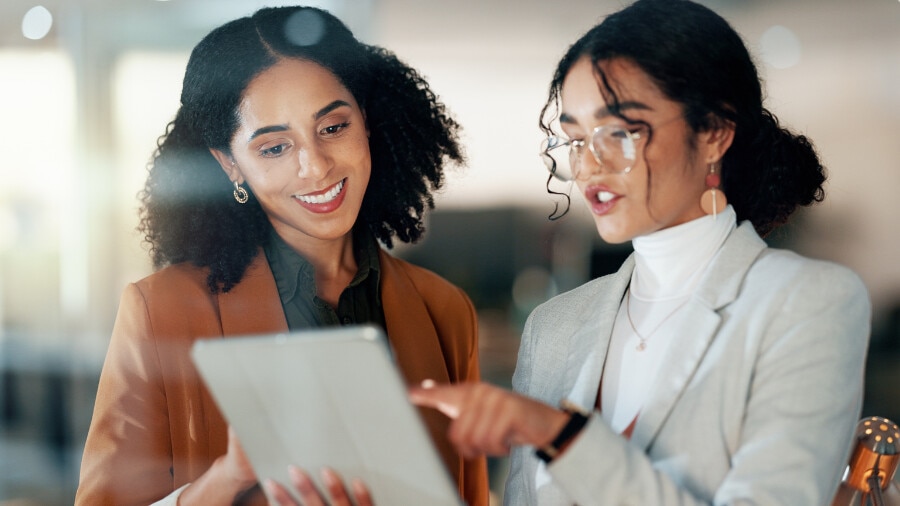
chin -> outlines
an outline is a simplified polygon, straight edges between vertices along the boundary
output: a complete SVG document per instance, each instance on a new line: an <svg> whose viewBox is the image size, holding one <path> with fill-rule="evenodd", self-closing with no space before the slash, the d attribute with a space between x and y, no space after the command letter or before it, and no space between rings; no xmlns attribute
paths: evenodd
<svg viewBox="0 0 900 506"><path fill-rule="evenodd" d="M629 235L617 233L600 232L600 238L605 242L609 244L622 244L628 242L633 238Z"/></svg>
<svg viewBox="0 0 900 506"><path fill-rule="evenodd" d="M624 238L617 236L608 238L601 235L601 239L608 244L617 245L627 243L633 239L630 237Z"/></svg>
<svg viewBox="0 0 900 506"><path fill-rule="evenodd" d="M620 244L625 243L633 239L634 234L628 232L628 231L617 228L612 228L600 223L597 223L597 230L600 237L603 241L609 244Z"/></svg>

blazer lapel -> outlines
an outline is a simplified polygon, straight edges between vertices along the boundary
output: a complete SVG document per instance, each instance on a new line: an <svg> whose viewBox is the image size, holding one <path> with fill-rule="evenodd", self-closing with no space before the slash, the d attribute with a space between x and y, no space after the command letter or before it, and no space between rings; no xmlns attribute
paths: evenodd
<svg viewBox="0 0 900 506"><path fill-rule="evenodd" d="M689 383L702 359L719 325L720 317L714 308L707 307L697 301L696 297L687 304L680 320L681 324L676 329L675 339L670 343L667 355L659 371L653 387L635 423L630 441L646 450L662 426L666 418Z"/></svg>
<svg viewBox="0 0 900 506"><path fill-rule="evenodd" d="M419 384L426 379L431 379L440 384L449 383L451 379L440 336L425 301L423 293L427 293L428 287L423 286L421 291L403 266L402 262L381 249L380 254L382 304L388 337L397 367L407 384ZM420 407L418 410L436 447L453 479L458 481L464 472L461 458L446 436L449 426L449 419L436 410Z"/></svg>
<svg viewBox="0 0 900 506"><path fill-rule="evenodd" d="M259 250L241 280L229 292L216 294L223 338L250 335L272 334L288 331L287 323L272 273L263 251ZM208 428L210 445L209 454L210 458L226 453L227 447L227 424L216 407L216 403L206 389L202 389L201 397L205 412L217 414L208 418Z"/></svg>
<svg viewBox="0 0 900 506"><path fill-rule="evenodd" d="M676 329L675 338L670 345L668 354L659 372L649 397L637 419L631 439L632 443L646 450L651 444L682 393L686 389L716 334L721 318L718 311L736 298L744 278L758 255L765 249L766 245L756 234L750 222L744 222L731 233L714 259L692 298L688 303Z"/></svg>
<svg viewBox="0 0 900 506"><path fill-rule="evenodd" d="M439 383L448 383L450 379L437 331L421 296L415 297L419 291L408 276L404 273L397 260L382 250L379 253L382 273L381 280L381 290L382 302L389 340L399 370L403 372L406 381L411 384L417 384L426 379L432 379Z"/></svg>
<svg viewBox="0 0 900 506"><path fill-rule="evenodd" d="M268 334L288 331L288 327L273 275L263 251L259 250L239 283L226 293L219 293L218 297L223 336L238 336L250 334Z"/></svg>
<svg viewBox="0 0 900 506"><path fill-rule="evenodd" d="M628 286L635 263L633 253L626 260L617 272L611 276L608 283L596 284L602 291L589 298L593 303L585 305L582 312L582 318L574 322L576 328L567 347L569 351L563 386L564 395L571 401L589 410L593 409L604 369L613 327L624 293Z"/></svg>

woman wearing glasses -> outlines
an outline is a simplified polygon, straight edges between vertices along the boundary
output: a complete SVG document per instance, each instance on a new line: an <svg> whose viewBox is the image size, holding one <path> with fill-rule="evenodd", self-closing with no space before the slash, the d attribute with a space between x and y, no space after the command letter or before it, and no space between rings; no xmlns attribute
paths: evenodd
<svg viewBox="0 0 900 506"><path fill-rule="evenodd" d="M759 238L787 219L794 209L823 199L824 170L809 140L785 130L763 106L759 77L744 44L727 22L705 7L683 0L641 0L604 20L572 45L557 67L541 122L549 135L542 155L553 177L573 181L589 207L600 236L609 243L633 242L635 252L616 273L590 282L537 307L526 323L513 382L516 394L485 384L450 386L427 384L410 392L414 403L436 407L454 419L449 436L466 456L512 454L504 501L513 505L721 504L820 505L829 503L841 478L860 408L870 313L867 291L856 275L841 266L770 248Z"/></svg>

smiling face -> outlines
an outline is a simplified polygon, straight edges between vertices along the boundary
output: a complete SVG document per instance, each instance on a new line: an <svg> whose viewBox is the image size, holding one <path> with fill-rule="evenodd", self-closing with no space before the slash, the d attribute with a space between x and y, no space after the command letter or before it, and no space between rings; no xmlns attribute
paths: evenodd
<svg viewBox="0 0 900 506"><path fill-rule="evenodd" d="M619 243L701 217L700 196L706 188L705 179L709 164L719 161L732 140L728 128L694 133L683 118L681 105L667 98L649 76L636 65L626 60L613 60L600 63L617 96L621 113L633 120L648 124L652 130L652 140L647 127L629 123L611 113L603 96L590 59L583 57L572 66L563 82L560 95L561 108L560 125L567 137L578 140L586 139L597 125L617 125L639 135L636 145L637 157L629 173L615 173L599 165L587 149L582 150L582 167L577 184L591 211L600 235L607 243Z"/></svg>
<svg viewBox="0 0 900 506"><path fill-rule="evenodd" d="M371 162L364 114L351 94L330 71L316 63L285 58L253 79L244 92L239 108L240 124L230 143L231 157L217 150L211 150L230 179L249 186L280 237L299 251L307 250L313 243L347 238L357 218L371 173Z"/></svg>

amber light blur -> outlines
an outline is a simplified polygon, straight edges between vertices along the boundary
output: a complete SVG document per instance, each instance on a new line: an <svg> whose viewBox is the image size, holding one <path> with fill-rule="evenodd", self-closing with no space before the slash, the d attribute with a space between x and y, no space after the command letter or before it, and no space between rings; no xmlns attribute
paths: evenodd
<svg viewBox="0 0 900 506"><path fill-rule="evenodd" d="M869 479L876 472L882 489L886 489L900 462L900 428L889 420L879 417L871 417L861 421L857 428L857 445L850 460L850 473L846 481L849 486L864 492L870 491Z"/></svg>

